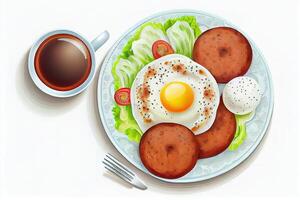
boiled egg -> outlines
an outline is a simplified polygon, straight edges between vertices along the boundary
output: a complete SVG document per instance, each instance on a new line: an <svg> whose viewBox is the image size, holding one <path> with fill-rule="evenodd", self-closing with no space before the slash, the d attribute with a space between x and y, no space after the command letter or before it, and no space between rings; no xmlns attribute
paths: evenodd
<svg viewBox="0 0 300 200"><path fill-rule="evenodd" d="M237 77L233 79L225 85L223 92L223 100L224 104L228 110L235 114L242 115L255 111L256 108L259 104L261 100L262 94L260 87L256 80L250 77L244 76L242 77Z"/></svg>

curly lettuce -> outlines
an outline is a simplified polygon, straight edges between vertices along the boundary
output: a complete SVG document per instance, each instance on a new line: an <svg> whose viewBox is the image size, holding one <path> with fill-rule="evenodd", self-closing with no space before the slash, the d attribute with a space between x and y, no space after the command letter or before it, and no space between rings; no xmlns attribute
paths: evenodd
<svg viewBox="0 0 300 200"><path fill-rule="evenodd" d="M187 22L190 26L194 33L195 38L196 38L201 34L201 30L195 17L193 16L181 16L181 17L169 19L164 23L164 29L166 30L170 28L172 26L177 22Z"/></svg>
<svg viewBox="0 0 300 200"><path fill-rule="evenodd" d="M234 138L232 142L231 143L228 148L230 151L234 151L237 150L247 137L246 122L250 121L253 117L254 116L254 112L249 113L244 115L235 115L236 122L237 126Z"/></svg>
<svg viewBox="0 0 300 200"><path fill-rule="evenodd" d="M154 40L152 39L163 37L161 38L165 38L165 34L163 25L161 23L147 22L149 23L145 23L142 25L140 27L135 33L128 41L125 46L124 46L122 51L121 56L127 58L131 55L133 55L133 52L132 47L133 43L137 41L142 38L147 40L150 42Z"/></svg>
<svg viewBox="0 0 300 200"><path fill-rule="evenodd" d="M130 88L137 74L142 67L154 60L151 49L153 43L157 40L162 39L167 40L162 24L158 23L146 23L141 26L137 31L129 40L123 49L120 55L116 60L113 65L112 72L114 79L114 87L116 91L120 88ZM120 106L116 104L113 109L113 113L115 121L115 128L119 131L126 134L131 141L139 142L142 132L139 127L133 116L130 105L126 106Z"/></svg>
<svg viewBox="0 0 300 200"><path fill-rule="evenodd" d="M195 17L187 16L177 18L173 19L169 19L164 25L165 30L171 45L176 53L184 55L191 58L192 56L192 52L194 44L194 43L197 38L201 33L201 31Z"/></svg>
<svg viewBox="0 0 300 200"><path fill-rule="evenodd" d="M149 22L142 25L140 27L128 41L122 51L113 64L112 70L112 74L114 78L114 89L117 90L125 87L130 89L137 74L141 69L143 67L154 60L152 52L152 46L155 41L160 40L169 41L174 50L178 53L191 57L191 54L195 39L199 36L201 32L195 18L190 16L186 16L167 20L164 24L160 23ZM120 132L126 134L129 140L132 141L139 142L143 133L134 118L132 113L131 106L119 106L116 103L112 110L115 122L115 128Z"/></svg>

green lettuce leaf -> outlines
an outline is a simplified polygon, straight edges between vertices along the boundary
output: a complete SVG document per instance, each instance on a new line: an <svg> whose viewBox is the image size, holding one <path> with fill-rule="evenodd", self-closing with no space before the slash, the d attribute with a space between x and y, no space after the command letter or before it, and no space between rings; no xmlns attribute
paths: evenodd
<svg viewBox="0 0 300 200"><path fill-rule="evenodd" d="M186 56L191 57L191 54L195 40L199 36L201 32L195 17L187 16L167 20L164 24L160 23L149 22L142 25L140 27L131 37L123 48L120 54L113 64L112 73L114 80L114 89L117 90L125 87L130 88L137 74L141 69L143 67L154 60L152 52L152 46L155 41L160 40L170 41L170 43L176 52ZM126 134L130 141L139 142L142 135L143 134L132 114L131 106L119 106L116 103L112 110L115 122L115 128L120 132Z"/></svg>
<svg viewBox="0 0 300 200"><path fill-rule="evenodd" d="M128 41L127 44L123 47L122 54L121 52L122 57L127 58L131 55L133 55L132 45L135 41L139 40L141 35L142 35L144 39L145 37L154 38L159 38L159 36L162 32L165 36L164 28L162 24L160 23L149 22L142 24L140 27L135 33ZM156 34L155 31L147 31L149 27L154 28L152 29L158 31ZM154 33L153 37L151 34L153 34ZM152 48L152 43L151 46ZM145 29L146 27L147 29Z"/></svg>
<svg viewBox="0 0 300 200"><path fill-rule="evenodd" d="M144 23L129 40L123 49L121 54L116 60L113 65L112 72L114 79L114 89L117 90L120 88L130 88L137 74L142 67L154 60L152 53L152 44L157 40L162 39L166 40L166 36L162 24L158 23L151 23ZM139 142L142 132L134 118L131 110L131 106L120 106L116 104L113 109L113 113L115 121L115 128L119 131L127 135L130 141Z"/></svg>
<svg viewBox="0 0 300 200"><path fill-rule="evenodd" d="M183 16L181 17L169 19L164 23L164 27L165 31L172 26L177 22L180 21L184 21L188 23L192 29L193 29L195 38L197 38L201 33L201 31L196 19L194 16Z"/></svg>
<svg viewBox="0 0 300 200"><path fill-rule="evenodd" d="M142 132L138 126L133 116L132 117L131 106L121 106L115 105L112 110L115 121L115 129L127 135L130 141L132 141L139 142L142 134Z"/></svg>
<svg viewBox="0 0 300 200"><path fill-rule="evenodd" d="M176 53L184 55L191 58L192 56L192 52L194 45L194 43L197 38L201 33L201 31L199 27L195 17L191 16L185 16L181 17L167 20L164 25L164 28L168 37L170 43Z"/></svg>
<svg viewBox="0 0 300 200"><path fill-rule="evenodd" d="M236 122L237 126L234 138L232 142L231 143L228 148L230 151L234 151L238 149L241 144L243 143L247 136L246 123L246 122L250 121L253 117L254 116L254 112L249 113L244 115L235 115Z"/></svg>

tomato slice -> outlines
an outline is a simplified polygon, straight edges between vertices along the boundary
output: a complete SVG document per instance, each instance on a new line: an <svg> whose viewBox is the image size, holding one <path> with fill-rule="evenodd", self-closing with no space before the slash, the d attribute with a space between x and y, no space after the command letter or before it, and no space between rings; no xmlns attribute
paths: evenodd
<svg viewBox="0 0 300 200"><path fill-rule="evenodd" d="M158 40L154 42L152 46L152 53L155 59L157 59L161 57L169 54L173 54L174 52L174 51L169 43L163 40Z"/></svg>
<svg viewBox="0 0 300 200"><path fill-rule="evenodd" d="M119 105L123 106L130 105L130 88L121 88L117 90L114 95L115 102Z"/></svg>

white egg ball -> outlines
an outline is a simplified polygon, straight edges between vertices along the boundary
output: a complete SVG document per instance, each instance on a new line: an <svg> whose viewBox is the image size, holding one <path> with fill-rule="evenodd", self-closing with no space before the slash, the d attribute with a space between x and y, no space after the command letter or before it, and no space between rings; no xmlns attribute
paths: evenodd
<svg viewBox="0 0 300 200"><path fill-rule="evenodd" d="M223 92L223 100L224 104L228 110L235 114L242 115L249 113L255 110L256 108L259 104L261 99L262 93L261 95L261 90L257 81L252 78L245 76L241 77L237 77L233 79L225 85Z"/></svg>

